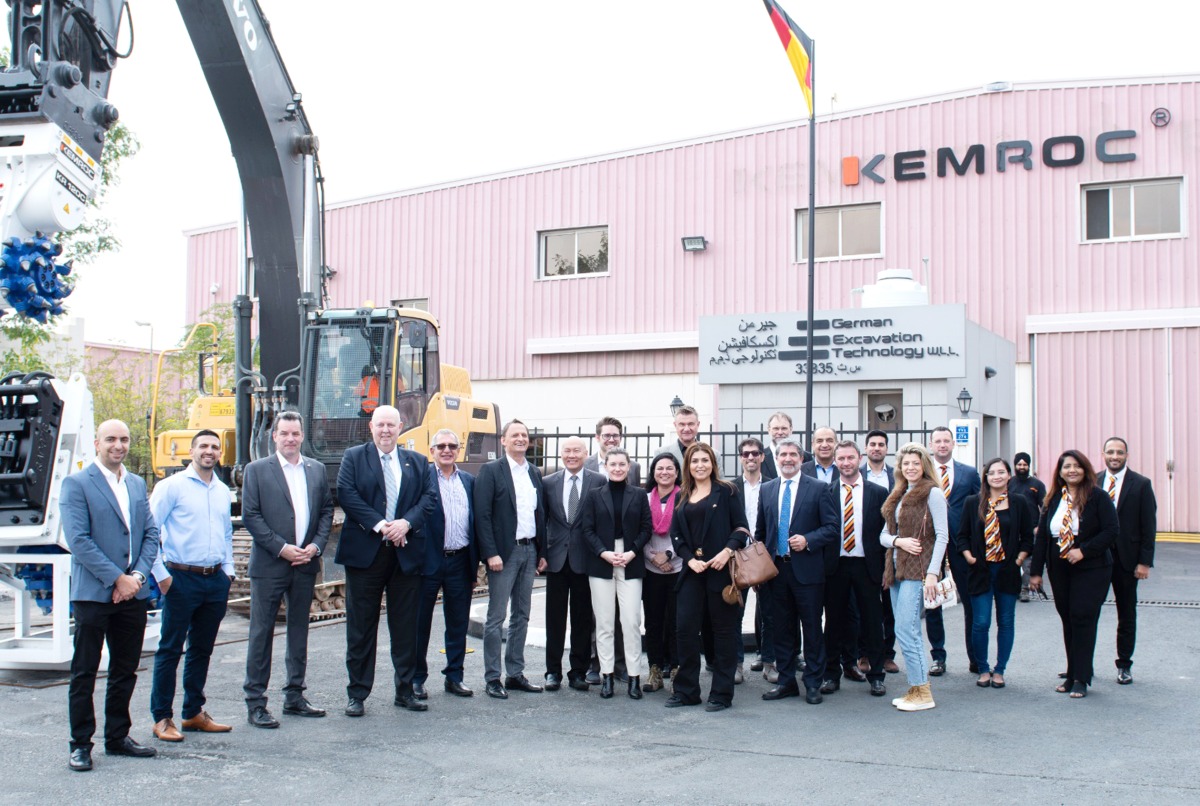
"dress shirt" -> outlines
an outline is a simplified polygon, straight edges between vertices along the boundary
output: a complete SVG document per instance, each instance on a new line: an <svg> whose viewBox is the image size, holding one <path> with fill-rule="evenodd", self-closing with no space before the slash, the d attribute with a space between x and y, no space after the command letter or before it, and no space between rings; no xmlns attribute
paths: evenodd
<svg viewBox="0 0 1200 806"><path fill-rule="evenodd" d="M131 563L136 562L132 545L132 533L130 507L130 499L126 479L127 471L122 464L119 469L119 475L108 470L97 457L94 461L106 480L118 504L121 515L129 532L130 541L129 554Z"/></svg>
<svg viewBox="0 0 1200 806"><path fill-rule="evenodd" d="M788 513L788 523L790 524L791 519L798 496L801 474L798 474L790 479L791 483L791 490L790 509ZM782 510L785 488L789 479L781 475L779 478L779 488L777 496L777 512L782 516Z"/></svg>
<svg viewBox="0 0 1200 806"><path fill-rule="evenodd" d="M1066 513L1067 502L1065 497L1060 497L1058 508L1048 522L1051 535L1057 537L1061 532L1062 523ZM1079 507L1073 506L1071 512L1071 533L1078 536L1079 528Z"/></svg>
<svg viewBox="0 0 1200 806"><path fill-rule="evenodd" d="M862 538L863 510L863 477L860 472L852 486L853 527L855 544L852 550L847 552L843 544L839 546L840 556L845 557L865 557ZM839 521L839 541L844 540L844 533L842 529L844 522L843 518L845 502L845 481L839 476L836 486L838 491Z"/></svg>
<svg viewBox="0 0 1200 806"><path fill-rule="evenodd" d="M595 454L597 466L596 472L600 473L607 481L608 477L605 465L605 457L600 453ZM569 476L566 481L569 485ZM582 484L582 478L580 483ZM564 510L565 508L565 502L564 504Z"/></svg>
<svg viewBox="0 0 1200 806"><path fill-rule="evenodd" d="M1114 506L1119 503L1120 497L1122 491L1124 479L1126 475L1127 467L1123 467L1121 471L1116 474L1106 470L1105 478L1102 485L1107 495L1108 491L1108 476L1112 476L1116 481L1114 493L1112 498Z"/></svg>
<svg viewBox="0 0 1200 806"><path fill-rule="evenodd" d="M306 472L302 457L294 464L288 461L282 454L277 451L276 455L280 463L292 502L294 514L295 526L294 542L297 547L302 546L308 529L310 516Z"/></svg>
<svg viewBox="0 0 1200 806"><path fill-rule="evenodd" d="M572 479L578 479L576 483L578 490L578 500L580 508L584 497L583 482L583 471L582 468L576 473L564 472L562 503L564 513L570 514L569 500L572 483ZM603 472L603 464L599 465L602 474L607 480L607 474ZM578 509L576 513L576 518L580 517Z"/></svg>
<svg viewBox="0 0 1200 806"><path fill-rule="evenodd" d="M877 472L873 471L868 462L864 467L862 474L867 481L878 485L889 491L890 486L886 470L886 464L881 471Z"/></svg>
<svg viewBox="0 0 1200 806"><path fill-rule="evenodd" d="M506 454L514 484L517 523L515 539L531 539L536 537L536 523L535 514L537 506L537 494L529 474L529 467L527 462L518 463Z"/></svg>
<svg viewBox="0 0 1200 806"><path fill-rule="evenodd" d="M840 477L832 463L828 468L824 468L820 463L814 460L814 465L817 479L823 483L830 484Z"/></svg>
<svg viewBox="0 0 1200 806"><path fill-rule="evenodd" d="M448 479L438 468L436 471L445 523L444 550L450 551L465 548L469 543L467 532L469 516L469 503L459 470L455 467Z"/></svg>
<svg viewBox="0 0 1200 806"><path fill-rule="evenodd" d="M943 475L948 476L948 489L952 490L954 485L954 464L953 457L945 463L936 460L934 461L935 467L938 473L938 482L940 488L941 479ZM945 468L944 472L941 468Z"/></svg>
<svg viewBox="0 0 1200 806"><path fill-rule="evenodd" d="M945 497L939 494L941 490L936 488L931 490L927 500L927 507L933 520L935 532L935 543L930 563L926 573L940 576L943 557L949 541L948 520L948 505ZM893 548L895 540L903 535L890 534L886 521L880 537L881 545L885 548ZM904 500L903 496L896 506L895 517L898 524Z"/></svg>
<svg viewBox="0 0 1200 806"><path fill-rule="evenodd" d="M759 494L762 483L762 477L760 476L758 482L750 482L743 474L744 496L744 506L748 523L752 532L756 528L758 513Z"/></svg>
<svg viewBox="0 0 1200 806"><path fill-rule="evenodd" d="M389 454L381 450L380 451L376 445L382 468L385 473L391 471L396 484L397 496L398 501L402 482L402 473L399 466L399 458L396 448ZM373 528L374 532L382 533L383 529L389 518L386 517L378 522ZM383 459L390 454L391 460ZM389 512L385 514L389 516L394 513Z"/></svg>
<svg viewBox="0 0 1200 806"><path fill-rule="evenodd" d="M149 502L151 512L160 529L161 549L153 569L154 576L160 582L171 575L164 562L171 562L206 567L220 564L228 577L233 578L235 574L232 549L231 490L214 474L210 482L204 482L196 472L194 465L189 465L185 470L163 480L155 486Z"/></svg>

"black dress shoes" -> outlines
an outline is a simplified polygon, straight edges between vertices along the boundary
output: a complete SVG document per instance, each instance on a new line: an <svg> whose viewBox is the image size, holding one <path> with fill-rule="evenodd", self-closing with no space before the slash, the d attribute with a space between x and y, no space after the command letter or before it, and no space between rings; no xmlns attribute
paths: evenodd
<svg viewBox="0 0 1200 806"><path fill-rule="evenodd" d="M545 679L544 689L547 691L558 691L561 687L561 676L557 674L549 672L545 674Z"/></svg>
<svg viewBox="0 0 1200 806"><path fill-rule="evenodd" d="M326 711L311 705L306 698L301 697L293 702L285 702L283 709L284 715L293 715L314 718L320 718L326 716Z"/></svg>
<svg viewBox="0 0 1200 806"><path fill-rule="evenodd" d="M110 756L121 756L147 758L156 756L157 752L154 748L148 747L141 745L131 738L127 736L116 742L106 744L105 753Z"/></svg>
<svg viewBox="0 0 1200 806"><path fill-rule="evenodd" d="M677 694L672 694L664 704L664 707L673 708L698 705L699 704L699 700L690 701Z"/></svg>
<svg viewBox="0 0 1200 806"><path fill-rule="evenodd" d="M543 691L543 687L538 685L532 684L523 674L515 677L509 676L504 683L504 687L509 690L518 690L531 693L539 693Z"/></svg>
<svg viewBox="0 0 1200 806"><path fill-rule="evenodd" d="M884 696L886 693L886 687L884 681L880 679L870 680L870 694L873 696Z"/></svg>
<svg viewBox="0 0 1200 806"><path fill-rule="evenodd" d="M864 682L866 679L866 675L858 668L857 664L851 664L843 667L843 673L846 678L855 682Z"/></svg>
<svg viewBox="0 0 1200 806"><path fill-rule="evenodd" d="M248 723L256 728L273 729L279 727L279 723L264 706L254 706L248 713Z"/></svg>
<svg viewBox="0 0 1200 806"><path fill-rule="evenodd" d="M585 677L585 681L590 685L599 685L601 682L600 676L598 671L589 669Z"/></svg>
<svg viewBox="0 0 1200 806"><path fill-rule="evenodd" d="M419 700L428 700L428 694L423 683L414 682L412 685L412 692L414 697Z"/></svg>
<svg viewBox="0 0 1200 806"><path fill-rule="evenodd" d="M602 674L601 678L600 697L605 699L612 698L614 694L614 674Z"/></svg>
<svg viewBox="0 0 1200 806"><path fill-rule="evenodd" d="M345 715L349 717L362 717L365 713L365 709L363 701L357 698L350 697L344 711Z"/></svg>
<svg viewBox="0 0 1200 806"><path fill-rule="evenodd" d="M485 692L488 696L499 699L507 699L509 696L505 687L501 685L500 680L494 680L486 682Z"/></svg>
<svg viewBox="0 0 1200 806"><path fill-rule="evenodd" d="M818 691L823 694L830 694L840 690L840 681L838 680L828 679L823 681Z"/></svg>
<svg viewBox="0 0 1200 806"><path fill-rule="evenodd" d="M459 697L469 697L473 696L473 690L464 685L461 681L447 679L444 685L445 691Z"/></svg>
<svg viewBox="0 0 1200 806"><path fill-rule="evenodd" d="M761 694L763 700L771 701L784 699L786 698L799 696L799 689L797 685L794 684L790 685L778 685Z"/></svg>
<svg viewBox="0 0 1200 806"><path fill-rule="evenodd" d="M590 687L589 684L585 678L575 677L577 678L569 678L568 684L571 689L579 691L589 691Z"/></svg>
<svg viewBox="0 0 1200 806"><path fill-rule="evenodd" d="M930 676L941 676L945 674L946 670L945 662L940 660L933 660L930 665L928 672Z"/></svg>
<svg viewBox="0 0 1200 806"><path fill-rule="evenodd" d="M394 700L394 705L411 711L420 712L428 711L428 705L418 699L411 690L398 692Z"/></svg>
<svg viewBox="0 0 1200 806"><path fill-rule="evenodd" d="M819 688L808 688L806 691L806 702L809 704L819 704L823 702L823 697Z"/></svg>
<svg viewBox="0 0 1200 806"><path fill-rule="evenodd" d="M632 699L643 699L643 693L640 681L640 676L630 676L628 686L628 696Z"/></svg>
<svg viewBox="0 0 1200 806"><path fill-rule="evenodd" d="M69 768L73 771L90 771L94 768L90 749L86 748L78 748L71 751L69 759Z"/></svg>
<svg viewBox="0 0 1200 806"><path fill-rule="evenodd" d="M1126 668L1119 668L1117 672L1117 682L1121 685L1130 685L1133 681L1130 669Z"/></svg>
<svg viewBox="0 0 1200 806"><path fill-rule="evenodd" d="M717 712L725 710L731 705L721 702L709 700L705 706L705 712Z"/></svg>

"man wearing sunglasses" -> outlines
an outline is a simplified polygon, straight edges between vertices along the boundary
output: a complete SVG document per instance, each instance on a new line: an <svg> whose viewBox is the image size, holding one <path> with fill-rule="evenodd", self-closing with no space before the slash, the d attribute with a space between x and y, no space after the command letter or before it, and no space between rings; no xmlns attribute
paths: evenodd
<svg viewBox="0 0 1200 806"><path fill-rule="evenodd" d="M604 467L608 452L612 449L622 447L623 439L623 424L616 417L606 416L597 421L595 438L598 446L598 452L588 457L584 465L587 470L598 473L607 478ZM641 486L641 473L639 463L630 458L630 466L627 479L630 486Z"/></svg>
<svg viewBox="0 0 1200 806"><path fill-rule="evenodd" d="M765 478L761 468L765 456L769 453L759 439L750 437L741 441L738 446L739 459L742 472L734 480L747 515L747 521L753 529L757 523L760 487ZM769 602L763 592L756 588L755 632L759 649L759 658L751 664L751 671L762 671L764 679L773 684L778 682L774 652L772 629L773 621ZM744 643L739 640L738 653L739 661L735 676L735 684L744 680ZM745 606L741 611L744 618ZM754 537L761 539L761 534Z"/></svg>

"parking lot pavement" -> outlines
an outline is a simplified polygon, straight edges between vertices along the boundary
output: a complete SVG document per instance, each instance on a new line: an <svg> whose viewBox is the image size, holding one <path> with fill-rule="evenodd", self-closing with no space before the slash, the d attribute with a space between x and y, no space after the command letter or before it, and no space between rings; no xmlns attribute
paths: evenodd
<svg viewBox="0 0 1200 806"><path fill-rule="evenodd" d="M1087 699L1074 701L1052 691L1064 663L1059 620L1050 601L1019 605L1016 642L1004 690L978 689L966 668L960 608L946 613L950 670L932 682L935 710L903 715L888 704L907 689L902 674L888 676L889 697L870 698L865 684L847 683L816 707L795 698L772 703L759 699L769 685L756 673L737 689L732 710L711 715L700 708L664 709L665 692L602 701L597 692L513 693L506 702L483 697L482 642L470 638L465 680L477 696L460 700L441 691L440 614L430 655L429 712L417 714L392 706L386 630L380 635L378 684L363 719L345 718L344 626L340 622L312 626L308 698L331 713L322 720L281 715L282 636L277 638L271 705L283 725L276 731L247 726L241 694L247 620L229 615L210 670L208 711L235 726L232 734L188 734L181 745L165 745L151 738L148 706L152 657L145 657L134 699L134 738L158 748L157 759L108 758L98 745L93 773L68 772L66 690L62 674L10 675L0 687L0 743L7 755L0 802L144 803L148 801L290 803L459 803L794 802L802 799L849 804L901 800L1061 803L1200 803L1200 765L1196 762L1197 662L1200 658L1200 546L1162 545L1151 580L1140 588L1140 599L1175 604L1141 606L1133 686L1117 686L1113 665L1115 610L1104 607L1096 655L1097 679ZM531 646L526 653L529 679L541 682L545 650Z"/></svg>

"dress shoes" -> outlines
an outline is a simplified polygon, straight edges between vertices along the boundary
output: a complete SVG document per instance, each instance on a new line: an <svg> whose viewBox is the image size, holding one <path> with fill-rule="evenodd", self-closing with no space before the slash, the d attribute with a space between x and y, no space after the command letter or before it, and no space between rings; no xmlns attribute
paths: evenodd
<svg viewBox="0 0 1200 806"><path fill-rule="evenodd" d="M570 678L568 684L571 689L579 691L590 691L590 686L586 678L574 677L576 678Z"/></svg>
<svg viewBox="0 0 1200 806"><path fill-rule="evenodd" d="M349 717L362 717L365 713L365 706L361 699L350 697L344 711L345 715Z"/></svg>
<svg viewBox="0 0 1200 806"><path fill-rule="evenodd" d="M725 710L729 708L731 704L711 700L706 703L704 711L709 712L717 712Z"/></svg>
<svg viewBox="0 0 1200 806"><path fill-rule="evenodd" d="M945 674L946 670L945 662L940 660L933 660L930 665L928 672L930 676L941 676Z"/></svg>
<svg viewBox="0 0 1200 806"><path fill-rule="evenodd" d="M856 664L850 664L843 667L843 673L846 678L855 682L866 682L866 675L859 668Z"/></svg>
<svg viewBox="0 0 1200 806"><path fill-rule="evenodd" d="M886 693L886 687L882 679L870 680L870 694L873 696L884 696Z"/></svg>
<svg viewBox="0 0 1200 806"><path fill-rule="evenodd" d="M826 679L819 688L820 693L825 694L830 694L840 690L840 680Z"/></svg>
<svg viewBox="0 0 1200 806"><path fill-rule="evenodd" d="M819 688L810 688L806 690L806 695L805 699L808 704L819 704L823 702L823 697Z"/></svg>
<svg viewBox="0 0 1200 806"><path fill-rule="evenodd" d="M231 732L233 726L217 723L206 711L202 711L190 719L184 719L181 725L183 731L194 732L217 733Z"/></svg>
<svg viewBox="0 0 1200 806"><path fill-rule="evenodd" d="M735 668L734 679L735 686L744 683L744 665L739 663Z"/></svg>
<svg viewBox="0 0 1200 806"><path fill-rule="evenodd" d="M249 724L255 727L267 729L279 728L279 723L264 706L256 706L249 710L247 718Z"/></svg>
<svg viewBox="0 0 1200 806"><path fill-rule="evenodd" d="M142 758L146 758L153 757L157 755L156 749L142 745L137 742L128 736L122 739L111 743L106 743L105 751L106 755L113 756L122 756Z"/></svg>
<svg viewBox="0 0 1200 806"><path fill-rule="evenodd" d="M544 690L549 691L558 691L561 687L561 675L549 672L545 674L544 681Z"/></svg>
<svg viewBox="0 0 1200 806"><path fill-rule="evenodd" d="M764 663L760 657L751 663L750 670L756 672L763 671Z"/></svg>
<svg viewBox="0 0 1200 806"><path fill-rule="evenodd" d="M1121 685L1130 685L1133 681L1130 669L1126 668L1119 668L1117 672L1117 682Z"/></svg>
<svg viewBox="0 0 1200 806"><path fill-rule="evenodd" d="M772 701L799 696L799 689L797 685L794 684L790 685L777 685L765 692L761 695L762 699L768 701Z"/></svg>
<svg viewBox="0 0 1200 806"><path fill-rule="evenodd" d="M643 698L643 692L640 681L640 676L630 676L628 687L628 696L632 699L639 700Z"/></svg>
<svg viewBox="0 0 1200 806"><path fill-rule="evenodd" d="M895 674L899 673L899 668L893 659L885 659L883 666L885 673L891 674Z"/></svg>
<svg viewBox="0 0 1200 806"><path fill-rule="evenodd" d="M517 690L532 693L539 693L543 691L543 687L532 683L522 674L517 676L511 676L505 679L504 687L509 690Z"/></svg>
<svg viewBox="0 0 1200 806"><path fill-rule="evenodd" d="M505 687L501 685L500 680L494 680L486 682L485 693L489 696L498 699L507 699L509 696Z"/></svg>
<svg viewBox="0 0 1200 806"><path fill-rule="evenodd" d="M94 768L90 749L86 748L78 748L72 750L69 757L69 768L73 771L90 771Z"/></svg>
<svg viewBox="0 0 1200 806"><path fill-rule="evenodd" d="M779 679L779 674L776 663L765 663L763 669L763 676L766 681L772 684L778 683Z"/></svg>
<svg viewBox="0 0 1200 806"><path fill-rule="evenodd" d="M172 719L168 718L159 721L155 724L152 732L155 737L161 741L172 742L181 742L185 739L175 725Z"/></svg>
<svg viewBox="0 0 1200 806"><path fill-rule="evenodd" d="M671 708L684 707L698 705L700 701L696 700L693 701L684 699L683 697L677 694L672 694L664 704L664 707Z"/></svg>
<svg viewBox="0 0 1200 806"><path fill-rule="evenodd" d="M423 683L412 682L412 692L414 697L419 700L428 700L428 694Z"/></svg>
<svg viewBox="0 0 1200 806"><path fill-rule="evenodd" d="M594 670L589 669L584 678L586 683L590 685L599 685L601 682L599 672Z"/></svg>
<svg viewBox="0 0 1200 806"><path fill-rule="evenodd" d="M469 697L473 696L473 690L464 685L461 681L447 679L444 684L445 691L459 697Z"/></svg>
<svg viewBox="0 0 1200 806"><path fill-rule="evenodd" d="M601 678L600 697L606 699L612 698L614 695L614 674L602 674Z"/></svg>
<svg viewBox="0 0 1200 806"><path fill-rule="evenodd" d="M293 715L314 718L318 718L326 716L326 710L314 707L303 696L296 700L291 702L285 702L283 710L284 715Z"/></svg>
<svg viewBox="0 0 1200 806"><path fill-rule="evenodd" d="M861 672L865 674L870 671L870 663L868 657L860 657L857 662L857 667Z"/></svg>
<svg viewBox="0 0 1200 806"><path fill-rule="evenodd" d="M428 710L428 705L417 698L412 689L397 692L393 705L415 712L423 712Z"/></svg>

